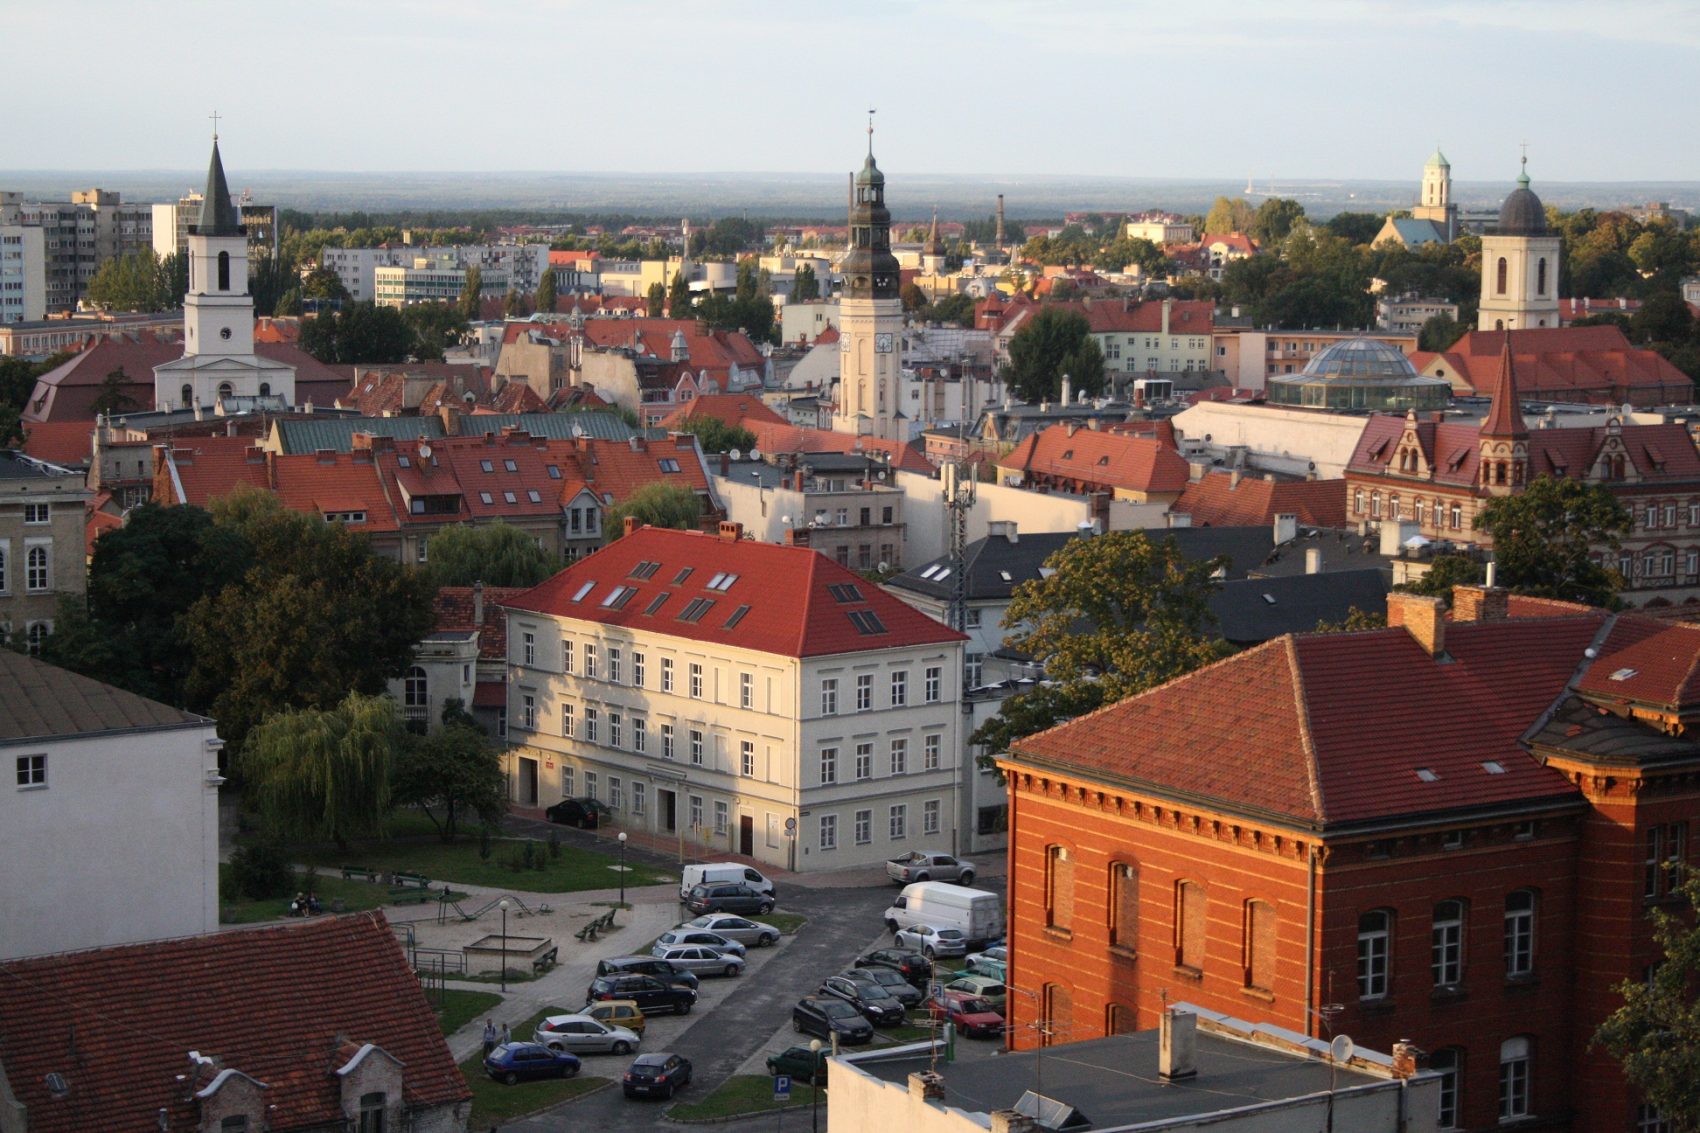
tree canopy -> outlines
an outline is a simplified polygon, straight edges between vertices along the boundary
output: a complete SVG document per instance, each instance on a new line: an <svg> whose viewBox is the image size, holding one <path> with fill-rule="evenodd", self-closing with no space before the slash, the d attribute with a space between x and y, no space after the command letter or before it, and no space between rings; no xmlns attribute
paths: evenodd
<svg viewBox="0 0 1700 1133"><path fill-rule="evenodd" d="M371 301L346 305L340 310L323 310L312 318L303 321L299 338L300 347L320 361L329 364L355 364L394 363L408 360L418 347L418 338L399 308L378 306Z"/></svg>
<svg viewBox="0 0 1700 1133"><path fill-rule="evenodd" d="M703 502L689 487L653 482L639 488L624 500L609 509L604 520L604 537L609 543L623 535L624 521L627 517L637 518L639 525L694 531L700 524L703 513Z"/></svg>
<svg viewBox="0 0 1700 1133"><path fill-rule="evenodd" d="M798 302L812 301L820 299L820 286L812 264L804 263L798 267L795 273L790 297L791 301Z"/></svg>
<svg viewBox="0 0 1700 1133"><path fill-rule="evenodd" d="M1042 662L1047 680L1033 690L1007 699L1000 713L975 732L972 742L1000 752L1016 739L1152 687L1225 655L1228 647L1205 634L1214 621L1207 603L1217 584L1213 577L1226 560L1191 561L1183 556L1173 538L1154 539L1142 531L1125 531L1069 541L1045 561L1050 574L1017 586L1004 621L1012 628L1005 644Z"/></svg>
<svg viewBox="0 0 1700 1133"><path fill-rule="evenodd" d="M1206 216L1203 225L1202 234L1208 236L1224 235L1235 232L1250 233L1256 218L1256 212L1249 203L1242 199L1219 196Z"/></svg>
<svg viewBox="0 0 1700 1133"><path fill-rule="evenodd" d="M1603 547L1615 551L1631 527L1631 517L1610 490L1601 485L1542 475L1530 482L1522 493L1490 500L1475 520L1475 528L1491 535L1498 585L1522 593L1606 607L1618 606L1616 591L1625 584L1617 571L1603 567L1591 556Z"/></svg>
<svg viewBox="0 0 1700 1133"><path fill-rule="evenodd" d="M273 836L310 841L331 840L344 849L352 838L377 831L390 804L392 771L406 738L394 700L382 695L364 696L355 691L328 708L287 709L271 714L254 728L243 753L247 786Z"/></svg>
<svg viewBox="0 0 1700 1133"><path fill-rule="evenodd" d="M445 704L443 726L422 736L414 736L401 746L392 773L391 802L397 806L417 806L436 827L443 842L454 842L461 820L470 810L486 823L498 823L505 810L505 788L498 749L479 728L467 721L458 700Z"/></svg>
<svg viewBox="0 0 1700 1133"><path fill-rule="evenodd" d="M533 537L517 527L500 521L482 525L460 524L447 527L430 538L428 570L433 586L469 586L479 581L492 586L534 586L556 572L561 564L537 545Z"/></svg>
<svg viewBox="0 0 1700 1133"><path fill-rule="evenodd" d="M554 313L557 301L555 275L552 268L546 268L543 274L533 298L533 306L535 311L545 313Z"/></svg>
<svg viewBox="0 0 1700 1133"><path fill-rule="evenodd" d="M161 259L152 249L144 248L123 256L115 257L103 263L89 282L85 297L90 304L106 310L142 312L169 311L182 306L187 288L187 267L183 257L175 253Z"/></svg>
<svg viewBox="0 0 1700 1133"><path fill-rule="evenodd" d="M1102 350L1091 334L1087 318L1076 311L1055 307L1044 307L1024 323L1012 338L1009 349L1010 359L1005 376L1007 384L1022 399L1029 402L1052 400L1060 396L1063 374L1070 376L1072 391L1096 395L1105 387L1105 370Z"/></svg>
<svg viewBox="0 0 1700 1133"><path fill-rule="evenodd" d="M724 453L736 449L746 453L755 448L757 443L754 435L746 429L729 425L717 418L705 416L696 416L688 419L676 427L678 431L696 435L703 453Z"/></svg>

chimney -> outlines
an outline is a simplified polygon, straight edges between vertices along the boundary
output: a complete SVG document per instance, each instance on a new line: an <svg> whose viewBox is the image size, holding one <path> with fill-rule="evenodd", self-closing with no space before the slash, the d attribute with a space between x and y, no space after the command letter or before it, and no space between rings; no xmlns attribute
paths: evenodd
<svg viewBox="0 0 1700 1133"><path fill-rule="evenodd" d="M472 589L473 611L473 624L474 628L483 626L483 584L481 580L474 583Z"/></svg>
<svg viewBox="0 0 1700 1133"><path fill-rule="evenodd" d="M730 456L729 452L724 452L720 454L720 475L726 477L730 475Z"/></svg>
<svg viewBox="0 0 1700 1133"><path fill-rule="evenodd" d="M623 535L631 535L640 525L638 517L634 516L626 516L623 521Z"/></svg>
<svg viewBox="0 0 1700 1133"><path fill-rule="evenodd" d="M1321 547L1308 547L1305 552L1305 574L1317 574L1322 573L1323 562Z"/></svg>
<svg viewBox="0 0 1700 1133"><path fill-rule="evenodd" d="M1489 585L1474 585L1460 584L1454 586L1452 591L1453 609L1453 620L1460 622L1478 622L1503 620L1508 617L1508 591Z"/></svg>
<svg viewBox="0 0 1700 1133"><path fill-rule="evenodd" d="M1061 385L1061 403L1066 406L1072 403L1072 383L1070 375L1064 373Z"/></svg>
<svg viewBox="0 0 1700 1133"><path fill-rule="evenodd" d="M995 1110L990 1113L990 1133L1035 1133L1040 1128L1034 1118L1014 1110Z"/></svg>
<svg viewBox="0 0 1700 1133"><path fill-rule="evenodd" d="M997 197L995 243L1000 248L1006 243L1005 230L1005 218L1004 195L1000 193Z"/></svg>
<svg viewBox="0 0 1700 1133"><path fill-rule="evenodd" d="M1273 535L1274 541L1277 546L1293 541L1297 535L1297 515L1290 513L1276 513L1273 520Z"/></svg>
<svg viewBox="0 0 1700 1133"><path fill-rule="evenodd" d="M1187 1079L1196 1076L1195 1058L1197 1018L1195 1014L1175 1008L1166 1008L1160 1016L1159 1057L1159 1074L1162 1079L1170 1081Z"/></svg>
<svg viewBox="0 0 1700 1133"><path fill-rule="evenodd" d="M1425 1053L1408 1040L1402 1039L1393 1043L1391 1071L1394 1077L1403 1079L1412 1077L1418 1072L1420 1059Z"/></svg>
<svg viewBox="0 0 1700 1133"><path fill-rule="evenodd" d="M1174 301L1172 297L1166 297L1162 300L1161 313L1161 334L1167 336L1170 332L1170 324Z"/></svg>
<svg viewBox="0 0 1700 1133"><path fill-rule="evenodd" d="M1236 469L1230 471L1230 490L1236 490L1241 478L1241 472Z"/></svg>
<svg viewBox="0 0 1700 1133"><path fill-rule="evenodd" d="M945 1095L943 1076L935 1072L927 1071L911 1073L908 1077L908 1089L911 1097L920 1099L942 1101Z"/></svg>
<svg viewBox="0 0 1700 1133"><path fill-rule="evenodd" d="M1387 626L1405 628L1430 656L1439 659L1444 659L1445 607L1441 598L1394 591L1387 595Z"/></svg>
<svg viewBox="0 0 1700 1133"><path fill-rule="evenodd" d="M718 526L718 537L723 542L733 543L739 541L743 535L743 525L737 522L729 521L721 521Z"/></svg>

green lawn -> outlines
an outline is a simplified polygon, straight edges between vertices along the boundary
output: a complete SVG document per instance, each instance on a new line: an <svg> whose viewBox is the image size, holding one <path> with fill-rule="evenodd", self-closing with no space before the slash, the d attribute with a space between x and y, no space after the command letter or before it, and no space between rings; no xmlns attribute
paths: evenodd
<svg viewBox="0 0 1700 1133"><path fill-rule="evenodd" d="M699 1122L736 1116L758 1114L784 1108L807 1107L813 1103L814 1088L801 1081L793 1081L790 1102L777 1104L773 1099L773 1079L768 1076L744 1075L732 1077L706 1098L675 1104L666 1115L674 1121ZM824 1109L829 1090L822 1089L820 1106Z"/></svg>
<svg viewBox="0 0 1700 1133"><path fill-rule="evenodd" d="M756 918L763 923L770 924L784 934L795 934L800 927L806 922L807 918L797 914L774 911L764 916Z"/></svg>
<svg viewBox="0 0 1700 1133"><path fill-rule="evenodd" d="M295 883L288 896L255 901L244 898L221 902L221 924L243 924L275 920L286 916L295 891L313 890L327 912L333 911L335 900L342 900L342 911L349 912L376 908L392 901L388 886L359 880L345 881L336 874L319 873L310 881L298 871ZM230 866L221 863L219 867L221 882Z"/></svg>
<svg viewBox="0 0 1700 1133"><path fill-rule="evenodd" d="M617 888L621 882L615 855L562 846L558 857L549 857L546 843L535 843L543 868L515 870L507 862L523 845L524 839L493 839L489 859L480 858L478 838L474 835L450 844L431 837L359 844L345 851L330 847L305 848L297 855L304 861L318 866L321 872L337 873L345 863L384 871L422 874L436 883L466 884L510 891L548 893ZM626 875L627 886L648 886L672 879L642 868L631 868Z"/></svg>
<svg viewBox="0 0 1700 1133"><path fill-rule="evenodd" d="M449 1035L480 1016L486 1015L503 1000L499 994L458 989L440 989L426 992L427 996L438 1016L440 1027L444 1035Z"/></svg>
<svg viewBox="0 0 1700 1133"><path fill-rule="evenodd" d="M472 1109L467 1129L481 1129L572 1100L606 1084L610 1078L588 1075L588 1071L599 1068L597 1060L587 1059L578 1076L572 1079L523 1082L508 1086L491 1080L483 1069L482 1048L459 1065L473 1096ZM548 1015L565 1013L561 1007L549 1007L516 1025L509 1021L514 1040L529 1040L539 1022ZM615 1072L624 1071L624 1064L617 1059L608 1069Z"/></svg>

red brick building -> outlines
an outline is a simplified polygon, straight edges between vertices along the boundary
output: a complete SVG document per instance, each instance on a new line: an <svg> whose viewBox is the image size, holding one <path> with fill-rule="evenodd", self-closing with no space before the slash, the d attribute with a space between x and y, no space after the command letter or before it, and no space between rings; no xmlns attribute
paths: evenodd
<svg viewBox="0 0 1700 1133"><path fill-rule="evenodd" d="M1651 1129L1609 1059L1586 1046L1623 980L1640 978L1657 958L1644 913L1671 893L1662 862L1687 860L1688 821L1700 800L1700 747L1684 730L1700 711L1700 628L1558 603L1511 599L1502 591L1460 587L1451 622L1437 599L1390 595L1388 630L1284 637L1019 743L999 764L1009 777L1012 1044L1023 1047L1151 1026L1165 1000L1181 999L1314 1035L1345 1033L1374 1049L1411 1039L1445 1075L1442 1128Z"/></svg>

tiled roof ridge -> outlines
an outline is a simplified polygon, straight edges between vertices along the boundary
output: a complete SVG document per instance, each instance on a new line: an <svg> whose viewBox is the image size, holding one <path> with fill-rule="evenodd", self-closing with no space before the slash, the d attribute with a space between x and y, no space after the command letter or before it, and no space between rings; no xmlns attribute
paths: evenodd
<svg viewBox="0 0 1700 1133"><path fill-rule="evenodd" d="M1275 639L1284 647L1291 675L1295 718L1303 747L1303 759L1315 818L1320 824L1328 821L1318 765L1318 755L1311 726L1309 705L1302 665L1300 664L1294 634Z"/></svg>
<svg viewBox="0 0 1700 1133"><path fill-rule="evenodd" d="M1530 748L1532 740L1549 722L1566 700L1578 693L1580 684L1599 656L1601 648L1611 635L1619 621L1620 614L1610 613L1601 619L1600 627L1582 654L1572 674L1551 701L1519 736L1519 743L1526 749ZM1700 651L1696 651L1695 660L1700 662Z"/></svg>

